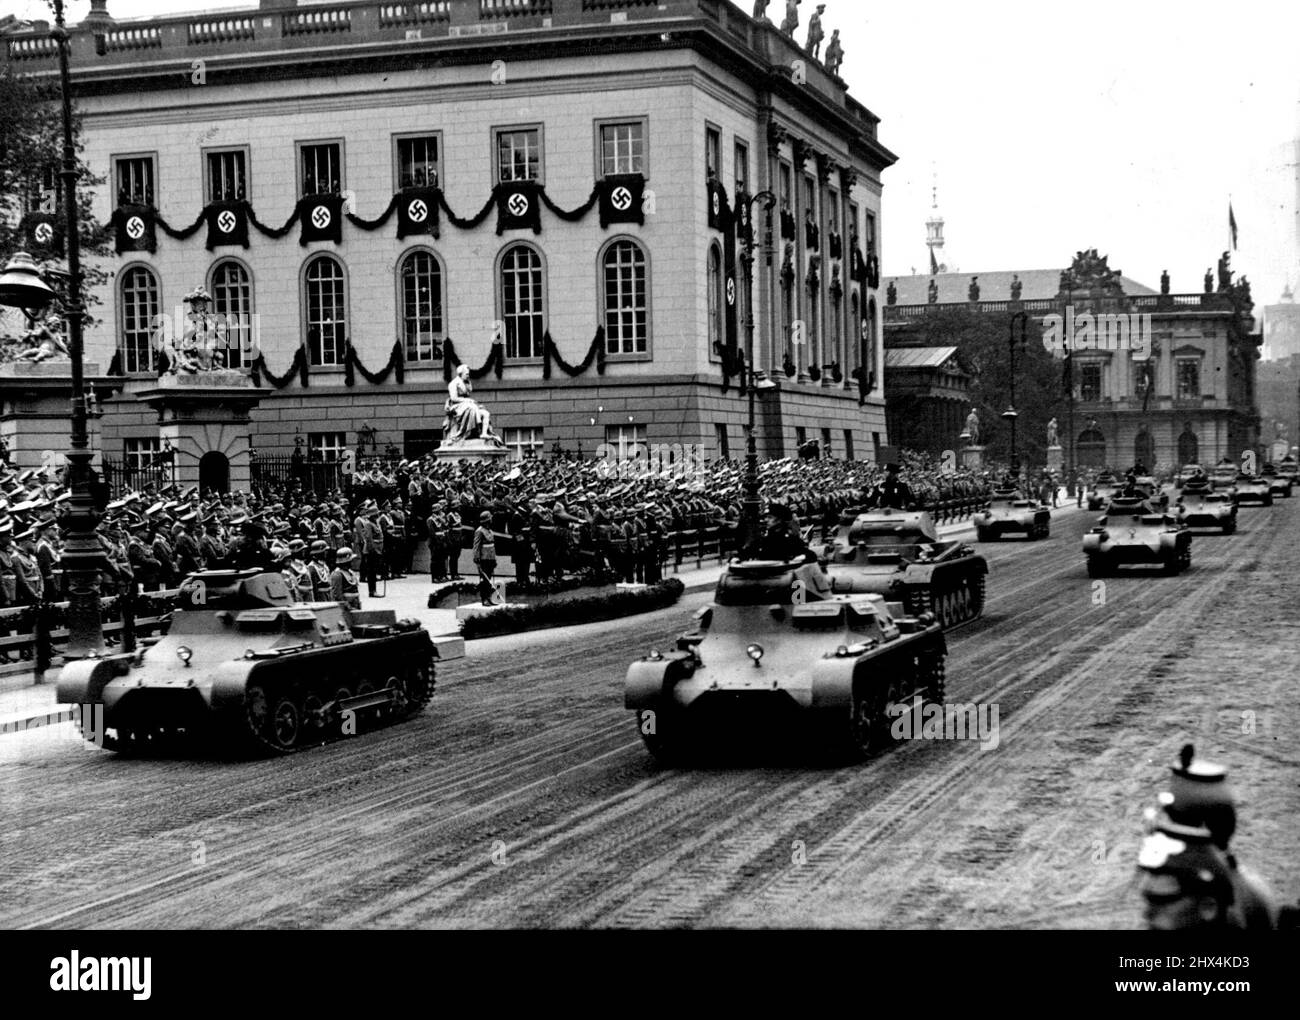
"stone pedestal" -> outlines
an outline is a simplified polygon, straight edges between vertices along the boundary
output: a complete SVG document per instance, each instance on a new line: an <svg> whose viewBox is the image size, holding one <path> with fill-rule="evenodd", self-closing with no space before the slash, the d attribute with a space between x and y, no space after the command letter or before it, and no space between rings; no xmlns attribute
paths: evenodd
<svg viewBox="0 0 1300 1020"><path fill-rule="evenodd" d="M981 445L969 445L959 451L959 462L962 469L973 471L982 470L984 463L984 453L985 447Z"/></svg>
<svg viewBox="0 0 1300 1020"><path fill-rule="evenodd" d="M67 361L28 362L18 361L0 365L0 434L9 450L9 463L17 470L49 467L62 468L66 463L65 455L70 446L72 381L72 365ZM100 467L102 409L98 404L121 388L121 382L101 375L98 364L84 364L85 391L88 399L87 428L90 448L94 455L93 464L97 471Z"/></svg>
<svg viewBox="0 0 1300 1020"><path fill-rule="evenodd" d="M509 452L505 447L482 439L471 439L449 444L443 442L433 451L438 463L478 463L482 462L499 463L507 457Z"/></svg>
<svg viewBox="0 0 1300 1020"><path fill-rule="evenodd" d="M1048 471L1055 472L1062 472L1064 463L1063 448L1059 445L1047 446L1046 457L1046 467Z"/></svg>
<svg viewBox="0 0 1300 1020"><path fill-rule="evenodd" d="M218 491L247 490L250 486L249 413L261 399L262 393L243 372L236 370L217 370L196 373L162 376L155 387L139 392L136 397L156 410L159 416L159 435L175 452L175 482L182 487L197 486Z"/></svg>

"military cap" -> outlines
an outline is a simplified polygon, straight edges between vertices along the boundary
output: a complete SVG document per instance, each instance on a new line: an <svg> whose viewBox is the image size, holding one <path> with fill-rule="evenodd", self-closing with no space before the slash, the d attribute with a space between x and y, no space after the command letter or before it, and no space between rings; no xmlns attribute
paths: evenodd
<svg viewBox="0 0 1300 1020"><path fill-rule="evenodd" d="M767 506L766 514L774 517L781 521L789 523L792 520L793 514L790 508L784 504L773 502Z"/></svg>
<svg viewBox="0 0 1300 1020"><path fill-rule="evenodd" d="M352 549L350 547L344 546L338 549L335 555L335 561L336 565L341 565L349 563L353 560L354 556Z"/></svg>
<svg viewBox="0 0 1300 1020"><path fill-rule="evenodd" d="M159 501L153 504L143 511L146 517L151 517L164 511L166 507L166 503Z"/></svg>
<svg viewBox="0 0 1300 1020"><path fill-rule="evenodd" d="M1188 824L1203 824L1210 830L1215 842L1221 849L1225 849L1235 830L1236 818L1234 797L1227 779L1227 770L1224 766L1202 759L1196 759L1193 744L1183 745L1178 761L1171 767L1171 789L1160 795L1160 802L1171 819Z"/></svg>
<svg viewBox="0 0 1300 1020"><path fill-rule="evenodd" d="M197 515L195 511L190 511L179 516L179 522L187 524L197 520Z"/></svg>
<svg viewBox="0 0 1300 1020"><path fill-rule="evenodd" d="M1179 824L1164 816L1157 821L1155 830L1144 839L1138 854L1138 868L1149 875L1145 890L1150 895L1166 897L1187 893L1212 895L1225 904L1233 901L1233 885L1231 868L1225 856L1214 844L1209 830L1203 826L1188 826Z"/></svg>

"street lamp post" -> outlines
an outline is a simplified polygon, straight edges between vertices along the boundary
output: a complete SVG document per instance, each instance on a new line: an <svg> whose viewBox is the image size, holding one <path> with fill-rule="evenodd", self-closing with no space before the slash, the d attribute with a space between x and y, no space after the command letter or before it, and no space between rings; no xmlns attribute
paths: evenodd
<svg viewBox="0 0 1300 1020"><path fill-rule="evenodd" d="M99 577L104 555L95 531L98 520L91 489L93 455L89 448L83 357L84 353L82 287L76 187L77 175L73 137L69 61L69 35L65 25L63 0L53 0L55 23L53 35L58 45L63 137L61 177L64 191L68 269L64 315L68 324L72 378L70 450L67 454L70 502L62 564L69 602L68 624L69 636L64 658L82 658L103 653L104 645L99 599ZM0 302L26 308L34 292L21 286L0 288ZM5 271L6 282L10 279L19 253Z"/></svg>
<svg viewBox="0 0 1300 1020"><path fill-rule="evenodd" d="M1018 413L1015 409L1015 325L1018 319L1021 323L1021 345L1025 343L1025 331L1027 327L1028 317L1027 312L1021 311L1012 315L1009 325L1010 404L1007 410L1002 413L1001 417L1009 421L1011 430L1011 443L1010 470L1015 483L1019 485L1020 469L1016 431Z"/></svg>
<svg viewBox="0 0 1300 1020"><path fill-rule="evenodd" d="M750 227L744 237L740 259L745 278L746 301L745 306L746 331L745 376L747 395L746 450L746 467L744 483L743 514L745 541L750 542L758 538L762 505L758 473L758 459L756 437L756 390L758 386L755 368L754 345L753 297L754 228L752 206L761 201L768 219L776 202L775 193L763 189L748 199L747 210ZM773 384L768 380L763 388L772 388Z"/></svg>

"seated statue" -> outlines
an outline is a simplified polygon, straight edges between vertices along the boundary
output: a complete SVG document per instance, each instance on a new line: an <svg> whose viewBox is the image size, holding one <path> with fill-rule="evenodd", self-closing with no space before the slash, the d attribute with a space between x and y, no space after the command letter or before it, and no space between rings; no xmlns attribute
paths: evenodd
<svg viewBox="0 0 1300 1020"><path fill-rule="evenodd" d="M20 341L25 348L14 354L14 360L34 362L38 363L55 357L70 358L69 353L61 335L63 321L61 316L51 313L26 331Z"/></svg>
<svg viewBox="0 0 1300 1020"><path fill-rule="evenodd" d="M470 396L472 391L468 366L461 365L448 386L448 398L445 405L446 417L444 428L443 446L472 440L484 440L499 446L505 445L490 427L490 412Z"/></svg>

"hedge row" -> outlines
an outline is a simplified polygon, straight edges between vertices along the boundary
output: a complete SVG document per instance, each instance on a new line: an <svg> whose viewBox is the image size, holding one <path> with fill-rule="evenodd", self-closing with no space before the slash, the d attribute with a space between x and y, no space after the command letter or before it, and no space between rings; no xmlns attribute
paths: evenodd
<svg viewBox="0 0 1300 1020"><path fill-rule="evenodd" d="M679 600L685 589L684 584L676 578L670 578L642 589L582 594L550 599L531 606L509 607L462 620L462 637L472 639L546 628L615 619L665 608Z"/></svg>

